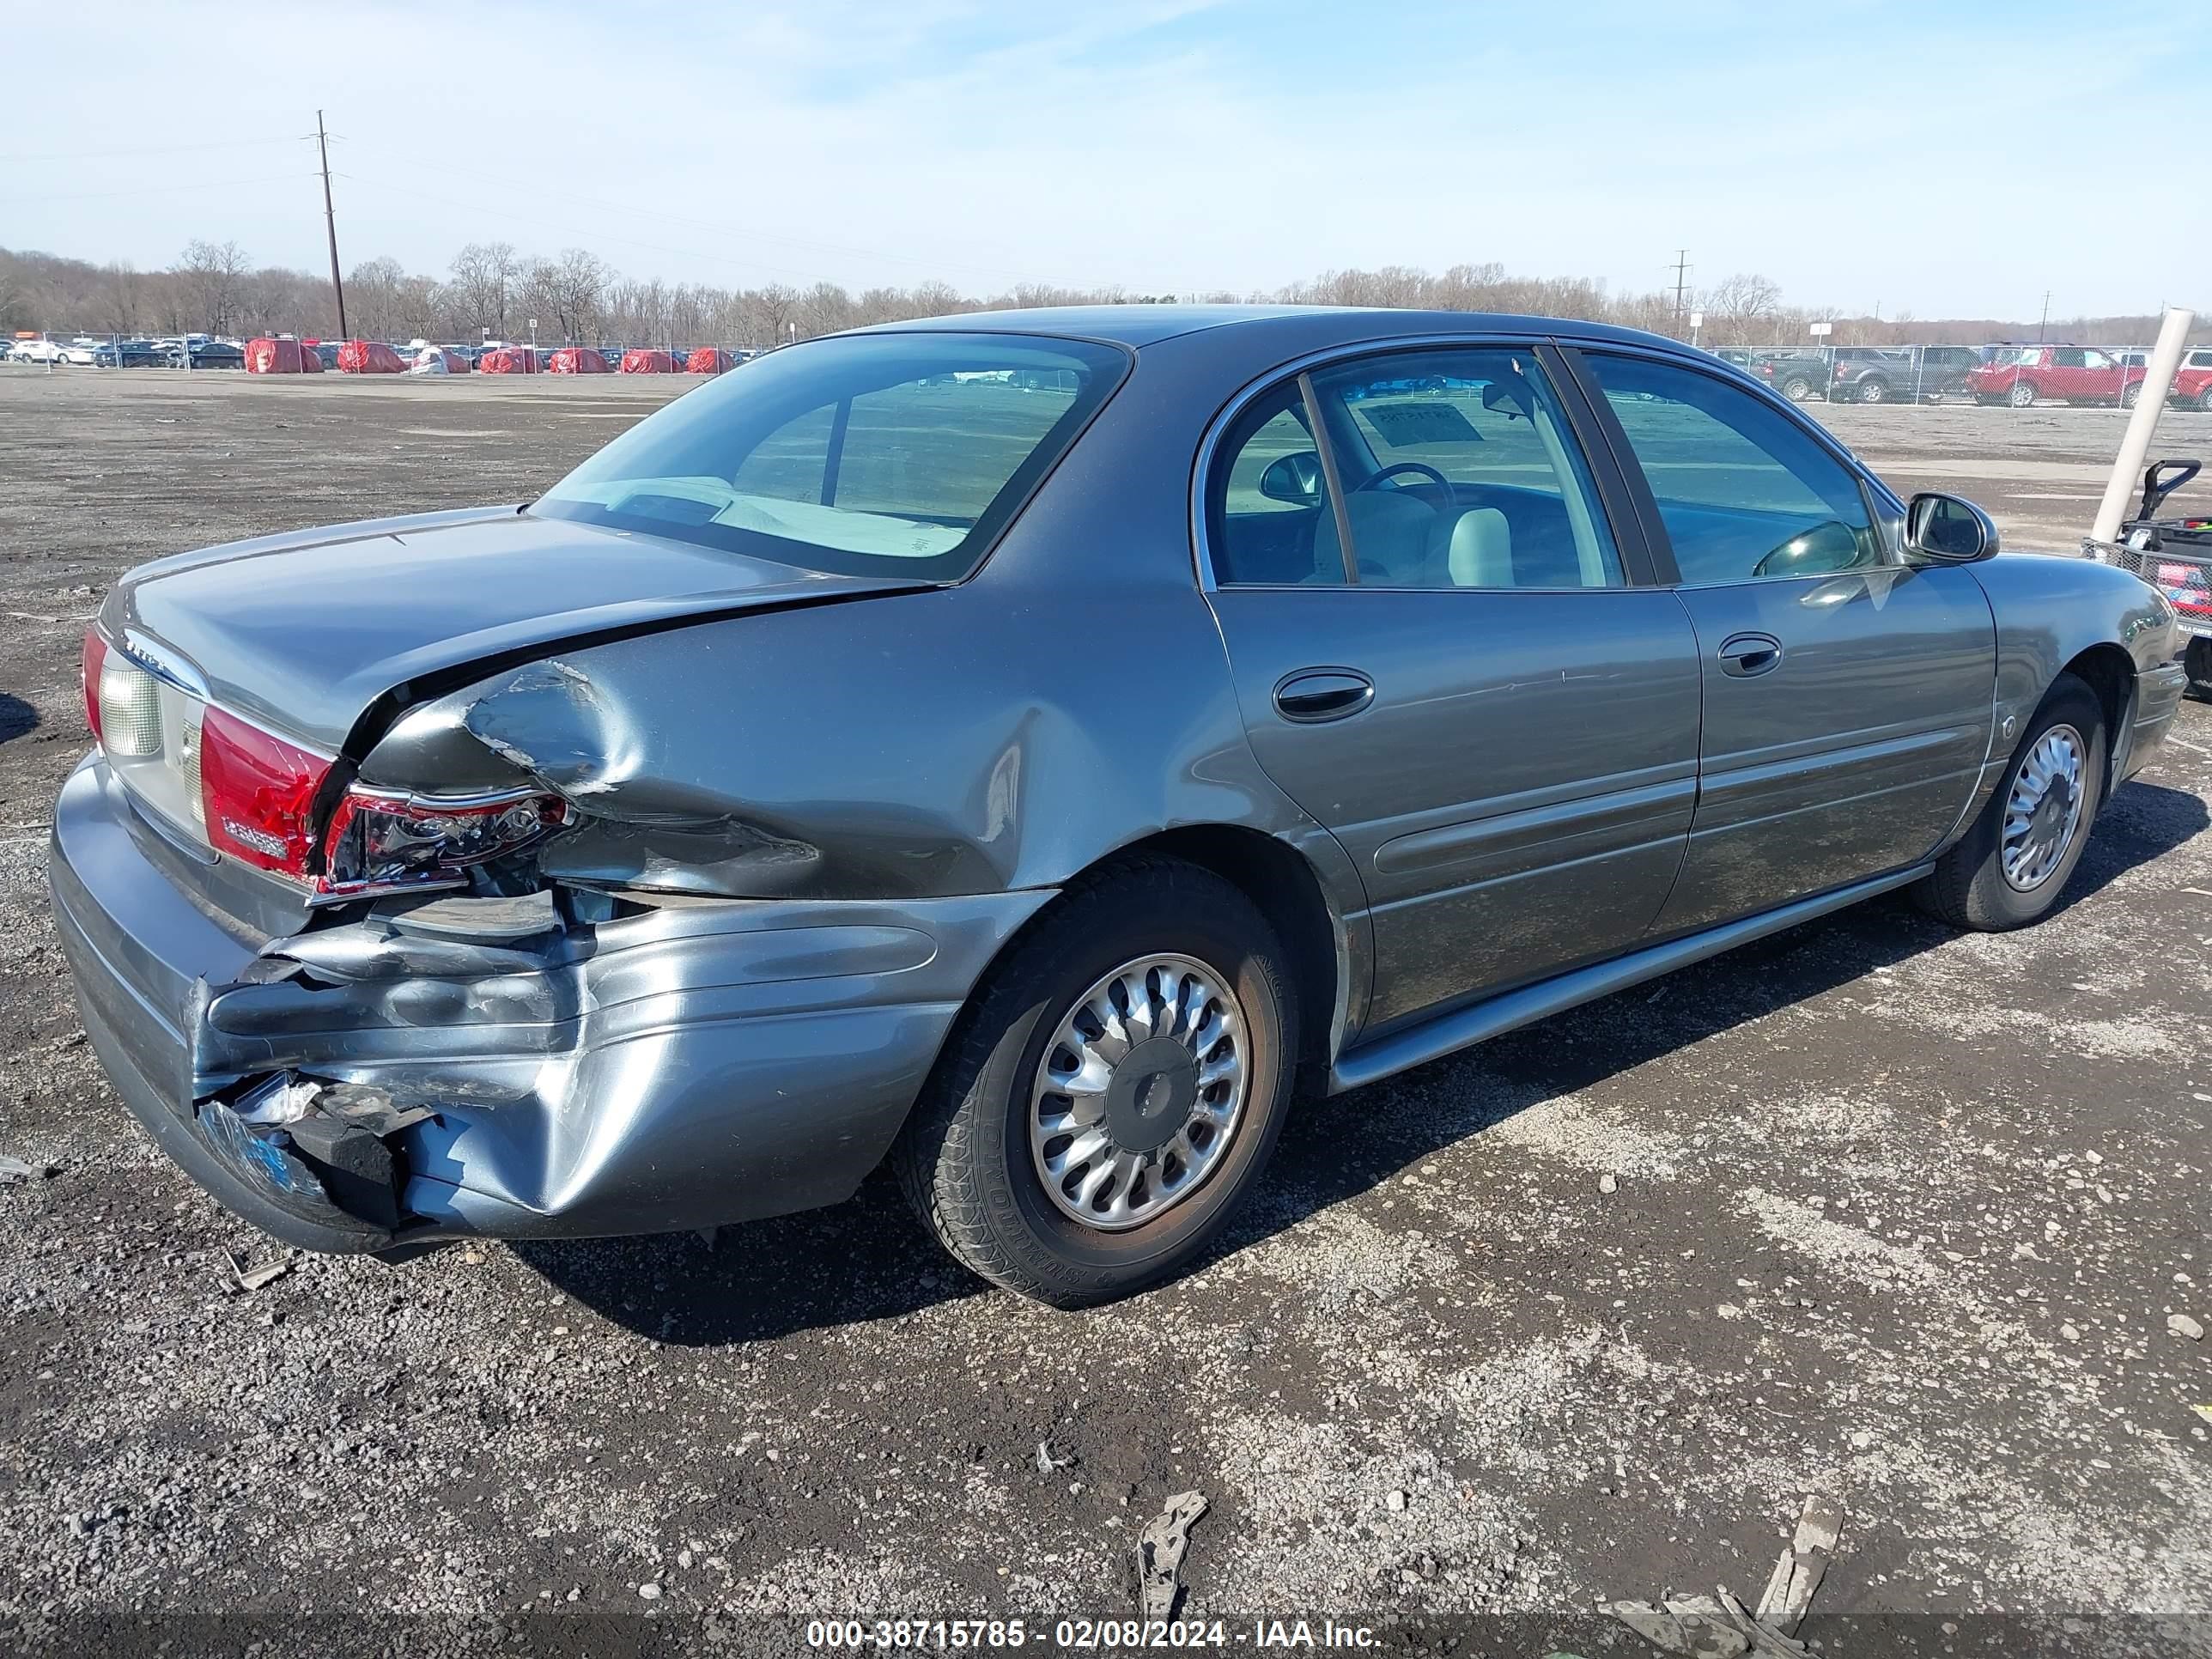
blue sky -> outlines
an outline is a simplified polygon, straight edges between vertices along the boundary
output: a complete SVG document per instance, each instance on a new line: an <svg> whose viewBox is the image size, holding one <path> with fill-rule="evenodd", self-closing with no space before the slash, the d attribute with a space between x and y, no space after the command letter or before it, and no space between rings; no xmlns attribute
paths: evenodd
<svg viewBox="0 0 2212 1659"><path fill-rule="evenodd" d="M1517 274L1596 276L1618 290L1659 286L1684 246L1697 284L1759 271L1798 301L1893 313L2033 316L2142 311L2167 301L2212 307L2212 172L2203 161L2203 88L2212 84L2212 19L2202 0L1749 3L1723 0L1325 5L1305 0L1176 0L1071 7L985 0L773 0L753 5L297 4L88 3L11 23L0 113L0 245L162 265L193 235L236 240L259 261L319 268L322 227L308 134L319 104L329 112L344 260L387 254L434 273L469 239L508 240L530 252L587 245L629 275L742 283L907 283L934 276L975 292L1034 281L1152 292L1268 288L1334 266L1500 262ZM2150 246L2125 241L2159 168L2176 179Z"/></svg>

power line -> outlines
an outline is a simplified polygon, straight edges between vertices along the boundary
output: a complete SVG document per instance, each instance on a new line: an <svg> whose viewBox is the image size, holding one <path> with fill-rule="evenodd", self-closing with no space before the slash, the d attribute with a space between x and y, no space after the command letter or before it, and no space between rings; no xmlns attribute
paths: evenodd
<svg viewBox="0 0 2212 1659"><path fill-rule="evenodd" d="M94 160L148 155L166 155L266 146L296 142L295 136L281 137L179 145L137 147L89 151L0 154L0 162L16 163L56 161Z"/></svg>
<svg viewBox="0 0 2212 1659"><path fill-rule="evenodd" d="M292 173L240 179L213 179L186 183L173 183L128 190L92 192L71 191L36 195L0 198L0 202L23 203L111 199L149 195L170 195L179 191L215 189L238 189L258 185L293 180L301 177L312 178L317 175L311 172L306 173Z"/></svg>

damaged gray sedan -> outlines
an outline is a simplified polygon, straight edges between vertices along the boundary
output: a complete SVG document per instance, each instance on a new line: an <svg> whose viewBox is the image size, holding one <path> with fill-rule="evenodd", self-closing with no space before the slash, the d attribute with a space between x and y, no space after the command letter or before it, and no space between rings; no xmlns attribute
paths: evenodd
<svg viewBox="0 0 2212 1659"><path fill-rule="evenodd" d="M271 537L150 562L118 585L84 645L85 709L97 742L57 803L51 883L88 1032L115 1089L167 1153L238 1214L302 1247L392 1253L454 1237L549 1237L699 1228L841 1201L887 1158L943 1243L980 1274L1065 1306L1121 1295L1191 1264L1259 1179L1296 1092L1346 1090L1869 896L1906 886L1960 926L2016 927L2051 908L2109 793L2161 740L2182 690L2172 609L2135 577L2094 562L2003 556L1978 510L1944 495L1902 503L1811 421L1738 373L1666 340L1589 325L1458 314L1137 307L961 319L843 335L775 352L643 421L538 501Z"/></svg>

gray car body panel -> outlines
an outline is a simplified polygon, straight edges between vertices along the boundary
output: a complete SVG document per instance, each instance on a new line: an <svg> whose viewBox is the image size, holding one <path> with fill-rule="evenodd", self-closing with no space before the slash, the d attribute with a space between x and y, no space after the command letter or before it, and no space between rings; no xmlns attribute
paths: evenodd
<svg viewBox="0 0 2212 1659"><path fill-rule="evenodd" d="M1742 937L1746 914L1802 915L1902 879L1960 831L2002 767L1990 732L2032 710L2054 674L2082 650L2126 649L2140 684L2133 764L2169 720L2157 596L2121 571L2009 557L1966 570L1863 572L1835 611L1914 618L1911 653L1886 659L1864 631L1815 677L1821 696L1849 700L1876 676L1879 707L1837 719L1815 744L1749 722L1715 750L1704 635L1734 600L1657 586L1566 593L1214 588L1193 518L1209 434L1238 401L1304 362L1427 340L1561 341L1701 358L1640 334L1533 319L1355 311L1121 307L897 325L1083 335L1133 347L1135 366L970 577L939 586L817 578L679 544L489 508L263 539L143 566L118 588L103 625L182 657L222 702L337 756L340 774L386 788L460 794L527 784L562 798L573 817L536 855L554 920L521 939L450 903L435 927L398 902L313 916L257 876L246 905L142 816L96 757L64 788L50 855L61 930L103 1063L159 1139L234 1207L316 1249L366 1248L357 1218L271 1208L214 1146L210 1104L270 1073L365 1088L433 1115L395 1133L410 1173L406 1235L610 1233L707 1224L836 1200L883 1155L977 982L1059 890L1119 853L1183 831L1296 854L1327 912L1330 985L1322 1058L1345 1086ZM1745 824L1865 818L1823 798L1821 778L1874 767L1915 802L1887 839L1834 848L1758 902L1780 841L1684 880ZM1283 672L1335 664L1375 674L1376 706L1343 726L1291 728L1269 702ZM1753 610L1802 599L1802 579L1744 599Z"/></svg>

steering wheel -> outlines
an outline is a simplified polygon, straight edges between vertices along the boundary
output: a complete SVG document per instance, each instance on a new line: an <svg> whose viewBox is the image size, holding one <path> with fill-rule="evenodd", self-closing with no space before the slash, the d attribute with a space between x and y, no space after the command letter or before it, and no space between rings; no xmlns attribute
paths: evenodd
<svg viewBox="0 0 2212 1659"><path fill-rule="evenodd" d="M1452 490L1451 483L1437 469L1422 463L1407 461L1387 465L1372 473L1355 486L1350 493L1359 493L1399 474L1411 472L1425 476L1445 489L1449 495Z"/></svg>

